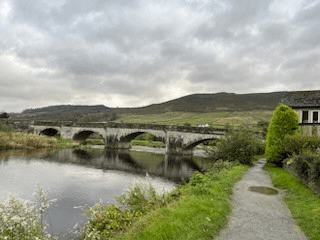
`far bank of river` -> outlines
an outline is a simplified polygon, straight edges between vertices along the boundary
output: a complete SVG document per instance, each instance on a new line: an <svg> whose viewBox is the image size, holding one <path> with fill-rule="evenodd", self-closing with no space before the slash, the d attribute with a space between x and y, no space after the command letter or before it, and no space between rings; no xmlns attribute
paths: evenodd
<svg viewBox="0 0 320 240"><path fill-rule="evenodd" d="M105 203L115 203L115 196L120 194L135 180L144 181L147 173L152 177L152 183L160 190L171 190L178 180L190 177L194 171L200 171L204 169L205 165L205 160L182 156L174 156L144 152L140 151L144 149L139 147L134 151L108 151L102 148L90 149L76 149L54 150L43 149L36 151L26 151L22 150L12 151L0 151L0 201L3 201L10 192L24 199L34 200L32 194L38 182L44 187L49 189L49 198L57 198L57 202L51 208L47 217L47 221L51 225L50 232L54 233L59 235L59 239L71 239L68 235L68 229L72 228L76 223L83 224L86 220L82 215L80 209L76 206L92 205L100 200Z"/></svg>

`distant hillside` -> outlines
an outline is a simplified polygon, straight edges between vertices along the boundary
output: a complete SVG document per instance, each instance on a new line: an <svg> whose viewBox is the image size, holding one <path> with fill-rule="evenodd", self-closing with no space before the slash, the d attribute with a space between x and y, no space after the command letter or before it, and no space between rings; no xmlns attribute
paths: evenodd
<svg viewBox="0 0 320 240"><path fill-rule="evenodd" d="M83 113L87 114L92 113L106 112L110 110L110 108L106 107L103 105L87 106L79 105L58 105L56 106L50 106L41 108L33 109L28 109L23 111L22 114L62 114L79 113Z"/></svg>
<svg viewBox="0 0 320 240"><path fill-rule="evenodd" d="M117 113L152 114L167 112L203 112L226 111L232 111L263 110L273 110L278 104L280 102L284 92L274 92L272 93L265 93L243 94L227 93L205 94L196 94L190 95L166 102L158 104L154 104L149 106L138 108L124 108L112 109Z"/></svg>
<svg viewBox="0 0 320 240"><path fill-rule="evenodd" d="M74 105L64 105L52 106L41 108L24 110L21 114L18 114L17 118L49 119L54 120L77 121L109 121L117 119L118 116L122 114L156 114L168 112L190 112L201 113L223 111L238 111L261 110L273 110L281 100L282 97L285 92L275 92L271 93L265 93L243 94L227 93L205 94L196 94L190 95L166 102L138 108L109 108L103 105L90 106Z"/></svg>
<svg viewBox="0 0 320 240"><path fill-rule="evenodd" d="M82 122L107 121L111 121L116 119L117 117L114 112L111 111L111 109L103 105L88 106L78 105L59 105L55 106L50 106L41 108L24 110L21 114L17 114L14 116L15 118L28 119L51 120L65 121Z"/></svg>

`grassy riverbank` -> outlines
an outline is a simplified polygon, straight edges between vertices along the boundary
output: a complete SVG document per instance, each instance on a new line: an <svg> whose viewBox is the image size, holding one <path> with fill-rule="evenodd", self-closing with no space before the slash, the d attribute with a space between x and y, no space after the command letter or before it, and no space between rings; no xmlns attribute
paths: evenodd
<svg viewBox="0 0 320 240"><path fill-rule="evenodd" d="M91 211L91 218L89 223L86 227L85 235L82 239L90 239L95 236L99 239L202 239L206 239L216 235L220 228L226 224L227 218L230 212L229 200L234 183L241 178L248 168L248 166L223 162L217 162L207 173L195 173L187 184L179 187L164 199L158 196L149 198L142 197L138 199L135 197L142 191L135 189L130 199L125 201L127 204L125 208L121 210L113 206L99 207L98 211Z"/></svg>
<svg viewBox="0 0 320 240"><path fill-rule="evenodd" d="M17 132L13 131L11 127L7 125L0 123L0 150L4 150L27 149L51 148L70 148L79 145L79 143L75 143L73 140L63 139L59 137L50 137L42 135L29 134L21 132Z"/></svg>
<svg viewBox="0 0 320 240"><path fill-rule="evenodd" d="M285 197L284 199L292 214L297 223L305 234L310 240L320 240L320 198L298 180L290 174L283 169L276 166L272 164L268 164L264 167L269 173L276 188L285 189Z"/></svg>
<svg viewBox="0 0 320 240"><path fill-rule="evenodd" d="M56 146L58 141L54 138L50 138L45 136L41 136L16 132L0 132L0 150L13 149L27 149L48 148L52 148Z"/></svg>

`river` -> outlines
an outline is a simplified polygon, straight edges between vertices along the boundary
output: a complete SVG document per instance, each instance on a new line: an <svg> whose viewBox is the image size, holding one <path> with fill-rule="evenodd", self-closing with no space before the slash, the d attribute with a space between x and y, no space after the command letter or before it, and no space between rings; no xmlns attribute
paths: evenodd
<svg viewBox="0 0 320 240"><path fill-rule="evenodd" d="M71 239L75 238L67 232L71 229L77 224L82 226L86 220L78 206L91 206L95 203L101 201L105 203L116 203L115 196L119 195L136 180L146 180L146 174L150 175L152 184L160 191L170 191L182 179L187 179L195 172L205 169L206 159L188 156L170 155L159 154L161 150L157 154L149 152L135 151L110 151L98 148L91 149L44 150L34 151L0 151L0 201L4 201L10 192L22 198L35 201L32 195L38 183L48 190L49 199L58 199L49 210L45 220L50 224L49 232L56 235L61 239Z"/></svg>

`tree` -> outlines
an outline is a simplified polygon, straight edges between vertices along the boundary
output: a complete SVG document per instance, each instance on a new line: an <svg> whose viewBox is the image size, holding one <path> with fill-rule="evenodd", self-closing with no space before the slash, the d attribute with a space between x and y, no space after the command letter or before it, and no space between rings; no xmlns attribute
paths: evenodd
<svg viewBox="0 0 320 240"><path fill-rule="evenodd" d="M243 127L235 128L227 127L227 131L225 135L216 145L216 149L210 157L214 160L220 160L232 162L233 161L238 161L243 164L251 165L252 163L253 157L256 152L256 149L258 149L258 146L261 141L255 134L252 130Z"/></svg>
<svg viewBox="0 0 320 240"><path fill-rule="evenodd" d="M10 117L8 113L4 112L0 113L0 118L6 118L6 119Z"/></svg>
<svg viewBox="0 0 320 240"><path fill-rule="evenodd" d="M290 107L284 104L280 103L276 108L268 128L266 143L266 148L265 155L268 162L272 162L281 165L283 159L288 157L284 149L283 145L283 141L286 136L295 134L295 133L299 126L297 113Z"/></svg>

